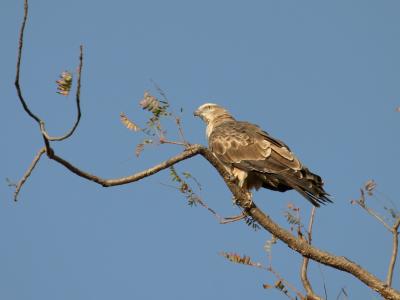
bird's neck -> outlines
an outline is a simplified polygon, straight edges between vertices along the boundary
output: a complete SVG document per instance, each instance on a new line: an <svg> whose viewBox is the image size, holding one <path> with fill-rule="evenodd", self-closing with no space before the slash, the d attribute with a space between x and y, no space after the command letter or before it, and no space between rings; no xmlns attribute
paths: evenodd
<svg viewBox="0 0 400 300"><path fill-rule="evenodd" d="M207 139L209 138L214 128L222 124L223 123L230 121L234 121L235 120L230 114L226 113L225 113L223 114L222 114L217 117L209 122L208 122L206 130L206 133Z"/></svg>

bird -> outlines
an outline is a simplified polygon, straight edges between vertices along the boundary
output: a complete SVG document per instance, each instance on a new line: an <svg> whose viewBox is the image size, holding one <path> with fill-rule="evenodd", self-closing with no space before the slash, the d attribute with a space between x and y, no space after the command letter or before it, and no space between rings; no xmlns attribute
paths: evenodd
<svg viewBox="0 0 400 300"><path fill-rule="evenodd" d="M313 173L305 166L301 162L284 142L271 136L257 125L244 121L238 121L230 114L228 110L217 104L211 103L204 103L194 112L194 116L199 117L206 123L206 134L209 149L222 164L244 192L251 197L251 190L263 188L275 191L284 192L294 189L315 206L332 202L323 186L323 181L319 175Z"/></svg>

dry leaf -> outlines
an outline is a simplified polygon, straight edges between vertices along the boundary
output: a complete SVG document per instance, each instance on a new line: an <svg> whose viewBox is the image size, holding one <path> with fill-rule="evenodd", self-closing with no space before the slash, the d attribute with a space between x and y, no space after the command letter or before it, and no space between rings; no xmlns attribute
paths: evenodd
<svg viewBox="0 0 400 300"><path fill-rule="evenodd" d="M120 119L122 123L123 123L125 127L132 131L137 132L141 130L139 126L137 125L132 121L128 119L124 113L121 113L120 115Z"/></svg>
<svg viewBox="0 0 400 300"><path fill-rule="evenodd" d="M72 86L72 79L73 79L72 75L69 71L65 71L61 73L60 78L60 79L56 81L57 85L58 85L57 89L58 89L57 93L62 95L64 96L68 96Z"/></svg>

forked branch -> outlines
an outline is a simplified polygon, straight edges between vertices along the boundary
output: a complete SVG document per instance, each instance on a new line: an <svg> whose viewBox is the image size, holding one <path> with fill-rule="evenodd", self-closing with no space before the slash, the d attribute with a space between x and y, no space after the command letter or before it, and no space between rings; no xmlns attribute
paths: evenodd
<svg viewBox="0 0 400 300"><path fill-rule="evenodd" d="M49 135L45 128L45 122L39 117L31 111L22 93L20 82L20 72L21 68L22 52L24 44L24 33L28 16L28 0L24 0L24 14L23 19L20 30L19 39L16 69L15 85L18 97L26 113L33 119L38 123L41 132L45 141L46 149L49 145L49 141L60 141L64 140L68 138L73 134L79 123L81 116L80 100L81 80L81 76L83 64L83 46L81 45L80 47L79 64L78 68L77 85L75 101L77 110L77 117L75 122L70 130L64 136L54 137Z"/></svg>

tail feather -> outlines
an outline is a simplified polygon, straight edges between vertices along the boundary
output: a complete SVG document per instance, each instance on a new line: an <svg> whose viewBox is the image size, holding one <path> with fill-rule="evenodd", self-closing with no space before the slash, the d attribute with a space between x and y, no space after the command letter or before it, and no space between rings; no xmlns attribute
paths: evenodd
<svg viewBox="0 0 400 300"><path fill-rule="evenodd" d="M289 186L298 192L315 206L319 208L320 204L332 203L332 200L329 198L330 194L326 193L323 187L323 182L320 176L312 173L306 167L301 170L295 172L291 170L285 174L279 174L280 180L285 181L288 186Z"/></svg>

